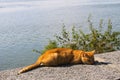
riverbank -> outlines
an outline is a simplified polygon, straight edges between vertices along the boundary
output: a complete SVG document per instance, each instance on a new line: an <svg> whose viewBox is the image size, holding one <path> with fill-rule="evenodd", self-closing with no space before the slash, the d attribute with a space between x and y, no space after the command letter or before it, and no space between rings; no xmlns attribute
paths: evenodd
<svg viewBox="0 0 120 80"><path fill-rule="evenodd" d="M71 65L67 66L53 67L43 67L35 69L26 73L20 74L22 75L17 75L17 72L22 68L18 68L9 70L0 71L0 80L120 80L120 51L114 51L116 52L111 52L103 54L96 54L95 56L96 60L100 61L94 65Z"/></svg>

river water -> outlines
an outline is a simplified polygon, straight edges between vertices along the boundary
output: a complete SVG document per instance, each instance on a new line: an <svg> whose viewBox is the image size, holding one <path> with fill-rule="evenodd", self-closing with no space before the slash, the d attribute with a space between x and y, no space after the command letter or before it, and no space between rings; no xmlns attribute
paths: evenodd
<svg viewBox="0 0 120 80"><path fill-rule="evenodd" d="M92 1L94 2L90 2L90 0L86 0L82 2L81 0L54 0L0 0L0 70L10 69L13 68L25 66L32 63L36 60L39 55L39 54L32 52L33 48L34 49L42 50L47 43L49 39L53 39L54 34L58 34L61 30L63 23L65 24L69 31L69 28L70 30L73 24L77 27L82 26L82 27L85 32L87 28L86 23L87 19L90 14L92 15L92 20L94 23L95 27L98 26L100 18L101 20L102 18L104 22L103 25L105 28L108 20L109 19L113 20L112 21L113 26L113 30L118 31L120 30L120 2L114 2L114 0L101 2L103 1L98 2L94 0Z"/></svg>

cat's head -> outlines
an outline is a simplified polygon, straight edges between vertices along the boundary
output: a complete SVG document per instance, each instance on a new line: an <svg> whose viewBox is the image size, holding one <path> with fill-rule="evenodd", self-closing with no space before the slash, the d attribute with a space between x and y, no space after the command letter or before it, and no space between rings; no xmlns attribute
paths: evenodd
<svg viewBox="0 0 120 80"><path fill-rule="evenodd" d="M86 64L91 64L89 65L94 64L95 60L94 62L94 56L95 50L88 52L83 52L83 53L81 58L83 63Z"/></svg>

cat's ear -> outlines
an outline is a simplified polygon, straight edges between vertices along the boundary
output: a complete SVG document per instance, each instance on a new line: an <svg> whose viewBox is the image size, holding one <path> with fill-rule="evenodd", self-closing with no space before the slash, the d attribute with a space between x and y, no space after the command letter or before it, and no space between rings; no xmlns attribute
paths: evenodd
<svg viewBox="0 0 120 80"><path fill-rule="evenodd" d="M92 51L90 52L94 54L95 54L96 51L94 50Z"/></svg>
<svg viewBox="0 0 120 80"><path fill-rule="evenodd" d="M92 51L88 54L93 55L95 54L95 50Z"/></svg>

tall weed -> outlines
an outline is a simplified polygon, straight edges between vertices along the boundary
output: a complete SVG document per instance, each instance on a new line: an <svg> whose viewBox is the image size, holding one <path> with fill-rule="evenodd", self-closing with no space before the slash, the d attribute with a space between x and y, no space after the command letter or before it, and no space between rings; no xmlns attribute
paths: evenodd
<svg viewBox="0 0 120 80"><path fill-rule="evenodd" d="M83 32L81 28L77 28L74 26L73 26L71 31L67 31L66 27L65 26L64 24L60 35L55 34L57 35L55 35L56 40L50 40L48 44L49 45L46 45L43 51L43 52L47 50L59 47L70 48L75 49L79 49L87 51L94 50L96 50L96 53L111 52L111 51L120 50L120 32L118 32L112 31L112 23L110 19L109 18L107 27L106 31L104 27L103 29L103 20L100 20L99 27L96 29L93 25L92 21L88 18L88 24L90 25L88 25L90 32L91 33L87 33Z"/></svg>

